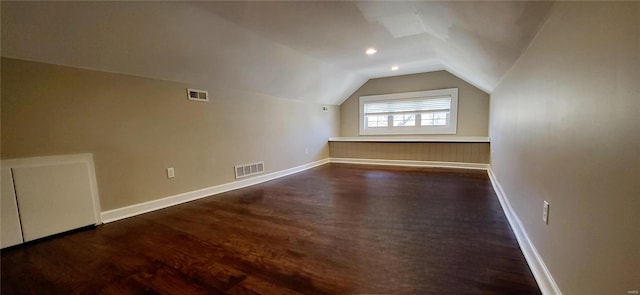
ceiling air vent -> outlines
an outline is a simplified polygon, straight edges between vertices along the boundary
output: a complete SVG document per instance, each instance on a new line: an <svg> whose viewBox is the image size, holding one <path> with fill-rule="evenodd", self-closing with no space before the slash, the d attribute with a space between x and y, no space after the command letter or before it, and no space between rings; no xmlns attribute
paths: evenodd
<svg viewBox="0 0 640 295"><path fill-rule="evenodd" d="M187 88L188 99L190 100L199 101L208 101L208 92L203 90L199 90L195 89Z"/></svg>
<svg viewBox="0 0 640 295"><path fill-rule="evenodd" d="M236 166L235 167L235 173L236 179L245 177L257 174L264 172L264 162L259 162L257 163L247 164Z"/></svg>

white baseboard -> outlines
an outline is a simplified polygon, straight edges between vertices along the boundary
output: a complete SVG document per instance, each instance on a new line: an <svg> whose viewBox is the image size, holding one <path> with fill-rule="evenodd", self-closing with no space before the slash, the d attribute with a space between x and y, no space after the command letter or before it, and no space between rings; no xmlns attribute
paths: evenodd
<svg viewBox="0 0 640 295"><path fill-rule="evenodd" d="M535 247L529 238L521 221L511 206L506 195L492 170L489 167L488 172L492 184L497 195L502 208L515 235L526 260L537 282L542 294L553 294L560 295L562 294L551 274Z"/></svg>
<svg viewBox="0 0 640 295"><path fill-rule="evenodd" d="M375 165L409 166L416 167L433 167L456 168L488 170L488 174L501 206L516 237L521 250L537 282L542 294L551 294L562 295L561 291L555 282L550 272L533 244L529 238L523 225L519 218L511 206L504 192L489 164L446 162L418 161L396 160L370 159L350 158L330 158L328 162L333 163L368 164Z"/></svg>
<svg viewBox="0 0 640 295"><path fill-rule="evenodd" d="M431 167L456 168L486 170L489 168L489 164L474 163L456 162L447 162L425 161L399 160L373 159L353 158L330 158L328 162L333 163L362 164L375 165L398 166L423 167Z"/></svg>
<svg viewBox="0 0 640 295"><path fill-rule="evenodd" d="M142 203L102 212L101 217L103 223L107 223L161 209L217 194L250 186L286 176L328 163L329 158L313 162L287 169L250 178L223 184L210 187L167 197Z"/></svg>
<svg viewBox="0 0 640 295"><path fill-rule="evenodd" d="M461 168L474 169L487 169L489 164L463 163L441 162L415 161L393 160L367 159L337 158L329 158L313 162L288 169L250 178L214 186L194 191L184 193L146 202L107 211L101 212L100 216L103 223L107 223L165 208L206 197L241 188L257 184L299 172L331 162L338 163L366 164L404 166L431 167Z"/></svg>
<svg viewBox="0 0 640 295"><path fill-rule="evenodd" d="M529 238L520 220L510 204L502 188L491 169L489 164L449 162L395 160L347 158L328 158L322 160L251 178L197 190L129 206L107 211L101 213L102 222L107 223L161 209L221 193L254 185L289 175L328 163L367 164L372 165L455 168L487 170L491 181L502 208L515 235L526 260L543 294L562 294L542 259Z"/></svg>

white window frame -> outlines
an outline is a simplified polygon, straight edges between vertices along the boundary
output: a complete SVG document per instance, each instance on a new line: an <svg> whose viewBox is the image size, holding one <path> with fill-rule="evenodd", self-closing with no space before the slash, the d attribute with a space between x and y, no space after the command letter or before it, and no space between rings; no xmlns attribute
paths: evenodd
<svg viewBox="0 0 640 295"><path fill-rule="evenodd" d="M359 135L411 135L434 134L457 134L458 94L458 88L443 89L424 91L377 95L359 96ZM410 127L406 126L371 127L367 129L364 113L364 106L366 102L381 101L388 101L417 98L428 98L431 97L451 97L451 102L448 125L442 126L414 126Z"/></svg>

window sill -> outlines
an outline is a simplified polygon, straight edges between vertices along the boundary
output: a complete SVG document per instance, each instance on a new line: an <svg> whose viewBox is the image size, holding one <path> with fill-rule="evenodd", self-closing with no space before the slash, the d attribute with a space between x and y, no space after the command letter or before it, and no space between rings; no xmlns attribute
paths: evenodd
<svg viewBox="0 0 640 295"><path fill-rule="evenodd" d="M490 143L490 137L371 137L363 136L361 137L333 137L329 138L328 142L471 142L483 142Z"/></svg>

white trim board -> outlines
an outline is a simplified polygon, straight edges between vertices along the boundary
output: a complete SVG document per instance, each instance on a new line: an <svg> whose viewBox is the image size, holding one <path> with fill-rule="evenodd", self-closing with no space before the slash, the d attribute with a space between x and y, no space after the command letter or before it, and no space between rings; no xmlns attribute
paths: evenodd
<svg viewBox="0 0 640 295"><path fill-rule="evenodd" d="M515 235L521 250L537 282L542 294L555 294L560 295L562 294L551 274L535 247L529 238L527 233L521 221L511 206L505 193L492 170L489 167L488 174L501 206Z"/></svg>
<svg viewBox="0 0 640 295"><path fill-rule="evenodd" d="M458 162L447 162L425 161L398 160L376 159L350 158L330 158L328 162L333 163L358 164L373 165L398 166L421 167L430 167L453 168L487 170L490 164Z"/></svg>
<svg viewBox="0 0 640 295"><path fill-rule="evenodd" d="M291 168L262 175L254 177L210 187L194 191L184 193L146 202L106 211L101 213L102 223L108 223L165 208L225 192L242 188L272 180L299 172L328 163L329 159L324 159Z"/></svg>
<svg viewBox="0 0 640 295"><path fill-rule="evenodd" d="M331 142L388 142L392 143L409 142L449 142L472 143L490 143L490 137L380 137L362 136L360 137L330 137L328 141Z"/></svg>

